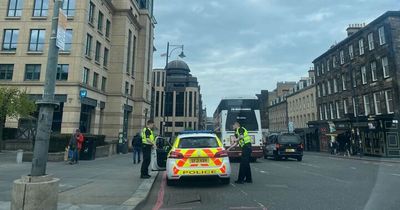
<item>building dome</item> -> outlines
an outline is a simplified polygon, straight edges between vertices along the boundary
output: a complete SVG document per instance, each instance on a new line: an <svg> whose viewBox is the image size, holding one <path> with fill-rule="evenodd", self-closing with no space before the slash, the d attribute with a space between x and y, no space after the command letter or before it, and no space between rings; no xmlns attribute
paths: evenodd
<svg viewBox="0 0 400 210"><path fill-rule="evenodd" d="M184 61L180 60L174 60L170 62L166 65L167 75L172 76L179 76L177 75L185 76L189 76L190 69L188 65Z"/></svg>

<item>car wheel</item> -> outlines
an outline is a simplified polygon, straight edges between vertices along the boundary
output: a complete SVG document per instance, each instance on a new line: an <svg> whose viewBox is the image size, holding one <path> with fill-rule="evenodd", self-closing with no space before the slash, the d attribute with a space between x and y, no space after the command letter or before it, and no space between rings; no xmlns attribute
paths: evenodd
<svg viewBox="0 0 400 210"><path fill-rule="evenodd" d="M230 183L230 178L222 178L220 179L222 184L225 185L231 184Z"/></svg>
<svg viewBox="0 0 400 210"><path fill-rule="evenodd" d="M302 161L302 156L298 157L297 156L297 161Z"/></svg>
<svg viewBox="0 0 400 210"><path fill-rule="evenodd" d="M268 155L264 155L264 159L268 159Z"/></svg>
<svg viewBox="0 0 400 210"><path fill-rule="evenodd" d="M277 155L275 155L274 158L274 160L279 161L277 160L281 160L281 157Z"/></svg>
<svg viewBox="0 0 400 210"><path fill-rule="evenodd" d="M168 186L175 186L177 184L177 180L173 180L166 178L167 180L166 179L167 185Z"/></svg>
<svg viewBox="0 0 400 210"><path fill-rule="evenodd" d="M285 160L288 160L288 157L284 157Z"/></svg>

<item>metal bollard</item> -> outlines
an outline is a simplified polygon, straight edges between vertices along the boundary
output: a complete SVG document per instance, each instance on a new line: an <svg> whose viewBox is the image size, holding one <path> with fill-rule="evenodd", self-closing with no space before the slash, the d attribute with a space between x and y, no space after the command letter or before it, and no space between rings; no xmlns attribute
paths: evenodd
<svg viewBox="0 0 400 210"><path fill-rule="evenodd" d="M18 151L17 149L17 153L16 160L17 164L21 164L23 159L23 150L19 149Z"/></svg>

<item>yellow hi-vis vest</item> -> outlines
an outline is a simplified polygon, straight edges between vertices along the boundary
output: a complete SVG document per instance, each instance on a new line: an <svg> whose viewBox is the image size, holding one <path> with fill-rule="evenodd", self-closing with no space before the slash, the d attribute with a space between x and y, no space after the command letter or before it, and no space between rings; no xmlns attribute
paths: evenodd
<svg viewBox="0 0 400 210"><path fill-rule="evenodd" d="M142 139L142 143L144 144L151 145L147 142L146 131L147 130L149 130L151 134L150 134L149 138L152 143L154 144L155 142L155 138L152 130L146 127L146 128L143 129L141 135Z"/></svg>
<svg viewBox="0 0 400 210"><path fill-rule="evenodd" d="M240 139L239 142L239 146L242 147L246 144L250 143L251 145L251 138L248 134L248 132L244 127L240 127L244 130L243 137L243 139ZM237 130L236 128L236 133L239 138L240 135L239 130L241 128L238 128Z"/></svg>

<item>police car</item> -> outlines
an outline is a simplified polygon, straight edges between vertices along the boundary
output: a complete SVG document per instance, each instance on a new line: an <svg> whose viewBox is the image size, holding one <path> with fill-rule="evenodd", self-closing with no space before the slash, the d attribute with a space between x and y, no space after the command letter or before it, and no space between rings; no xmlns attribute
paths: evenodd
<svg viewBox="0 0 400 210"><path fill-rule="evenodd" d="M203 176L218 177L224 185L230 183L231 168L227 152L222 143L216 135L207 131L189 131L187 132L182 132L173 143L167 156L166 163L167 181L167 185L173 185L183 177L198 177ZM157 157L157 161L161 160Z"/></svg>

